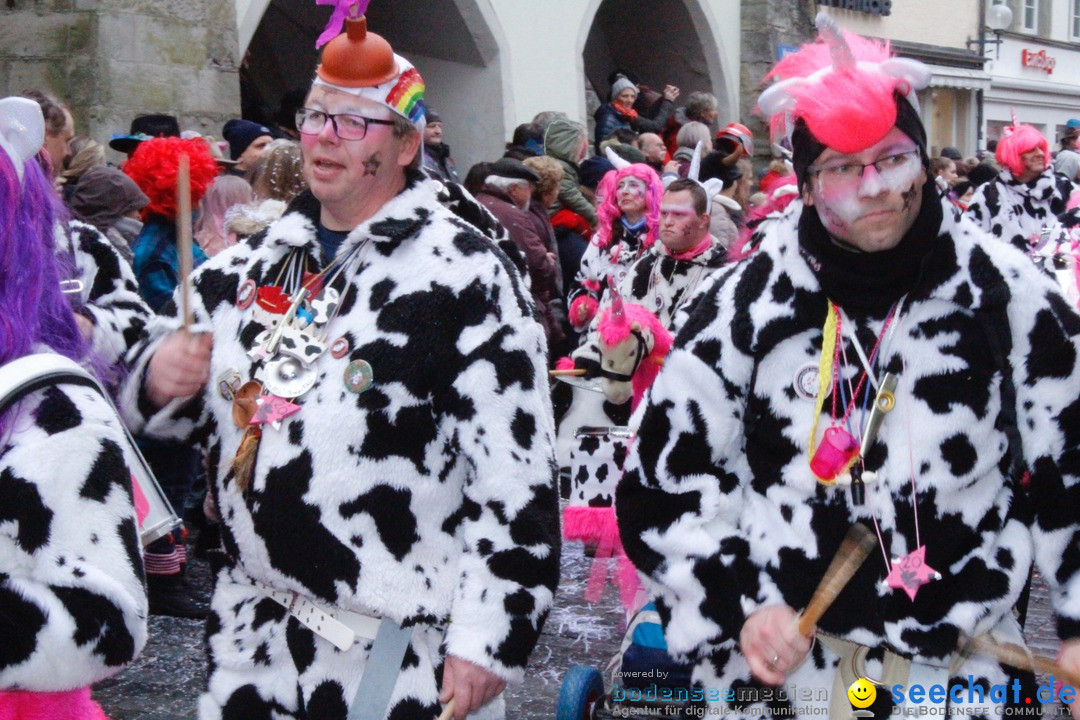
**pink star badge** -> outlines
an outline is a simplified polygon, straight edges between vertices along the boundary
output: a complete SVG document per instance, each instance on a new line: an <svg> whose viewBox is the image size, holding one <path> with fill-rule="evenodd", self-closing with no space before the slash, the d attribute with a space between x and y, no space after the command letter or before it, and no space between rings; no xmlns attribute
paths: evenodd
<svg viewBox="0 0 1080 720"><path fill-rule="evenodd" d="M901 558L893 560L891 571L885 581L891 589L903 589L913 602L920 587L928 583L932 580L940 579L940 574L926 563L925 559L926 549L924 545Z"/></svg>
<svg viewBox="0 0 1080 720"><path fill-rule="evenodd" d="M276 429L280 429L282 421L300 411L301 407L275 395L265 395L256 398L257 409L250 421L251 425L270 423Z"/></svg>

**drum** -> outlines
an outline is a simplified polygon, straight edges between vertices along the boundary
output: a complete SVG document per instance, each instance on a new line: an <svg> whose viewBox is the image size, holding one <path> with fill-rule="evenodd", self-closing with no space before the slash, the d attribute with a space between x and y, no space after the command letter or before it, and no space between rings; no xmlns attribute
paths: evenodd
<svg viewBox="0 0 1080 720"><path fill-rule="evenodd" d="M140 538L144 547L170 533L182 523L176 514L146 462L133 441L129 441L126 455L129 467L132 471L132 484L133 496L140 533Z"/></svg>
<svg viewBox="0 0 1080 720"><path fill-rule="evenodd" d="M0 412L27 393L48 384L68 382L90 386L99 393L112 405L111 398L96 378L75 362L59 354L48 352L29 355L9 362L0 368ZM180 518L176 515L114 406L117 425L123 430L126 441L124 449L125 459L132 473L132 491L143 547L168 534L180 525Z"/></svg>
<svg viewBox="0 0 1080 720"><path fill-rule="evenodd" d="M575 433L576 445L571 453L571 491L569 500L570 506L599 507L609 507L613 505L615 488L622 475L625 461L635 434L626 427L580 427Z"/></svg>

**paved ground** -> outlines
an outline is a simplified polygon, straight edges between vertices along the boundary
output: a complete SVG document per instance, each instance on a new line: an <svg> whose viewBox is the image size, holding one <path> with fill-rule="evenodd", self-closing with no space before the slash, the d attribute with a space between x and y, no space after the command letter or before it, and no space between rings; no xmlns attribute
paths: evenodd
<svg viewBox="0 0 1080 720"><path fill-rule="evenodd" d="M621 617L613 588L609 587L601 604L592 607L583 600L585 584L592 561L583 556L580 544L571 542L564 548L562 581L554 610L547 624L530 666L525 684L509 693L508 700L508 717L514 720L553 720L562 677L573 664L585 664L603 668L615 652L622 637ZM113 720L187 720L195 718L196 699L201 689L205 667L202 651L202 622L153 617L151 621L151 640L139 661L130 669L95 688L95 696ZM1045 586L1037 580L1033 593L1028 623L1028 638L1033 650L1053 657L1057 645ZM209 585L209 578L205 565L193 565L193 580Z"/></svg>
<svg viewBox="0 0 1080 720"><path fill-rule="evenodd" d="M508 717L517 720L552 720L561 683L565 670L575 664L588 664L603 668L615 652L622 637L621 618L614 589L609 587L601 605L589 606L583 600L585 583L592 561L584 557L579 542L564 547L562 579L556 602L530 666L526 682L508 694ZM196 718L196 701L202 686L205 670L201 622L151 616L149 643L137 663L119 675L98 685L93 694L113 720L187 720ZM205 565L193 560L192 581L209 585L209 575Z"/></svg>

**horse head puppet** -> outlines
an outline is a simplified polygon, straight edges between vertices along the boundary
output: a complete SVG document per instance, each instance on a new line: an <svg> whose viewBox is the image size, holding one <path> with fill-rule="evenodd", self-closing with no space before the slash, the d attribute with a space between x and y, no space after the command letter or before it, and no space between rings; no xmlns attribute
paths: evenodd
<svg viewBox="0 0 1080 720"><path fill-rule="evenodd" d="M636 408L645 392L655 379L672 344L672 336L656 316L643 306L624 302L612 278L609 275L609 287L612 303L603 313L598 327L603 391L608 400L617 405L632 400L632 409Z"/></svg>

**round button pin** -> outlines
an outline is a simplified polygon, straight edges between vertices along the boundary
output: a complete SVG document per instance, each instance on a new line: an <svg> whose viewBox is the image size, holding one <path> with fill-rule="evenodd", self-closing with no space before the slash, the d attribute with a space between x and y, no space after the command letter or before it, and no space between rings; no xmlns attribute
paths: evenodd
<svg viewBox="0 0 1080 720"><path fill-rule="evenodd" d="M370 388L373 383L373 370L370 364L363 360L354 360L347 365L344 374L344 382L347 389L351 392L359 394Z"/></svg>
<svg viewBox="0 0 1080 720"><path fill-rule="evenodd" d="M350 351L350 343L346 337L342 336L335 340L331 346L331 354L334 359L339 359L345 356Z"/></svg>
<svg viewBox="0 0 1080 720"><path fill-rule="evenodd" d="M242 310L246 310L251 305L255 298L256 294L256 286L254 280L248 279L242 283L238 291L237 298L237 307Z"/></svg>

